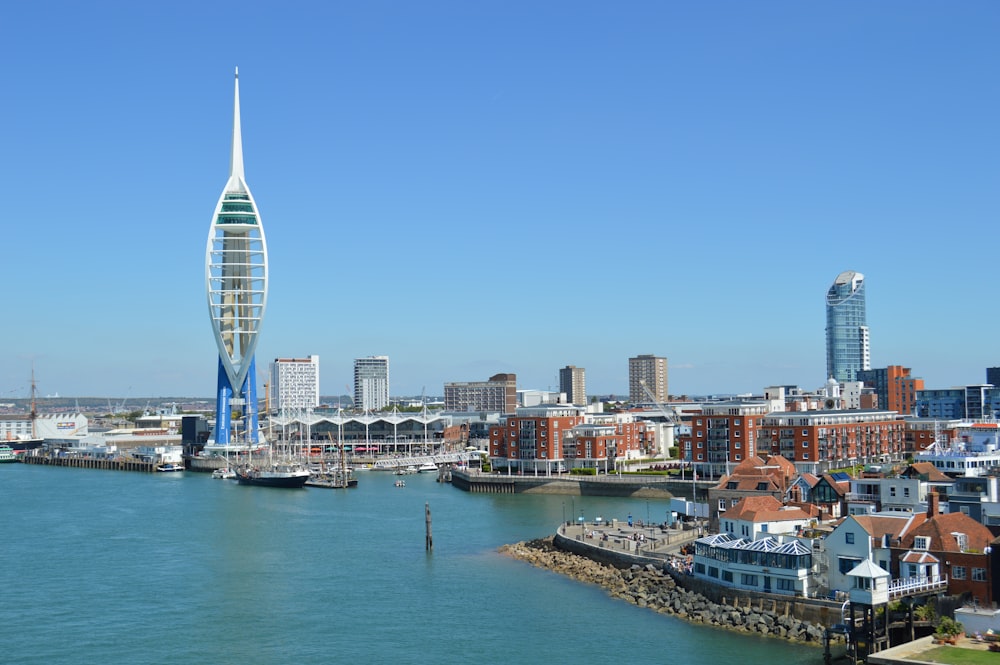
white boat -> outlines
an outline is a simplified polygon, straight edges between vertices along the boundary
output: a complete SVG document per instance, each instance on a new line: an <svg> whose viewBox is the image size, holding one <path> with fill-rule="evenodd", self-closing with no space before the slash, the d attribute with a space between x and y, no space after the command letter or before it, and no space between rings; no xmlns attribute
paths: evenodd
<svg viewBox="0 0 1000 665"><path fill-rule="evenodd" d="M0 445L0 463L9 463L17 461L17 455L11 447L7 445Z"/></svg>
<svg viewBox="0 0 1000 665"><path fill-rule="evenodd" d="M231 479L236 478L236 472L232 469L228 467L223 467L213 471L212 477L216 479Z"/></svg>
<svg viewBox="0 0 1000 665"><path fill-rule="evenodd" d="M396 480L394 484L396 488L397 487L405 487L405 481L403 480Z"/></svg>
<svg viewBox="0 0 1000 665"><path fill-rule="evenodd" d="M166 463L168 464L162 464L156 467L156 472L178 472L186 470L182 464Z"/></svg>
<svg viewBox="0 0 1000 665"><path fill-rule="evenodd" d="M417 467L411 465L404 468L402 467L397 468L395 472L394 471L395 475L409 475L417 473Z"/></svg>
<svg viewBox="0 0 1000 665"><path fill-rule="evenodd" d="M418 467L417 471L423 473L430 472L437 473L438 469L437 465L431 462L426 463L422 464Z"/></svg>

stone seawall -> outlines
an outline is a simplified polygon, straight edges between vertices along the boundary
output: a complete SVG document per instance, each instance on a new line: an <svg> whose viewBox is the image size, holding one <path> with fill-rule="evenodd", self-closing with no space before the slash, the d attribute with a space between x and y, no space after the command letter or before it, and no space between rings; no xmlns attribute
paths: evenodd
<svg viewBox="0 0 1000 665"><path fill-rule="evenodd" d="M626 553L604 552L605 556L615 561L596 561L589 557L557 549L553 537L502 546L499 551L509 556L564 575L576 580L601 586L613 597L663 614L672 615L691 622L822 646L824 631L823 624L803 619L795 602L768 602L762 598L756 603L734 599L731 604L715 602L696 592L684 588L661 567L651 564L641 565L629 562L630 557Z"/></svg>

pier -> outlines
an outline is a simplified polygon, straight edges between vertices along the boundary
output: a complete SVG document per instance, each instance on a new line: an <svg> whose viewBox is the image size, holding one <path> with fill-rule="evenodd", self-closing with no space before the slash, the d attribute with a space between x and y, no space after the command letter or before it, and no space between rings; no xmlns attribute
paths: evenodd
<svg viewBox="0 0 1000 665"><path fill-rule="evenodd" d="M155 472L156 462L147 462L132 458L100 458L72 456L26 455L21 458L22 463L29 464L103 470L128 471L147 473Z"/></svg>
<svg viewBox="0 0 1000 665"><path fill-rule="evenodd" d="M534 475L510 475L481 472L475 469L453 468L452 473L452 484L459 489L474 493L508 494L527 493L539 493L589 496L667 498L678 496L691 496L694 489L695 500L706 500L708 487L713 486L713 482L700 481L692 488L692 481L680 481L672 477L659 475L612 474L589 476L568 474Z"/></svg>

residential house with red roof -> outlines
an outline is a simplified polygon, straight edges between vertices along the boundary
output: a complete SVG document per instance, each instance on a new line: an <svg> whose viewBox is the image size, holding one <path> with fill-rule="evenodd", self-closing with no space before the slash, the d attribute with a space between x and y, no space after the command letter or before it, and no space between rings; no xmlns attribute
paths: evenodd
<svg viewBox="0 0 1000 665"><path fill-rule="evenodd" d="M906 576L906 566L912 562L916 556L922 557L922 561L929 563L936 559L943 574L948 575L948 592L953 595L969 594L979 605L988 606L993 602L991 563L991 543L995 539L987 527L961 512L938 514L938 495L932 492L928 497L928 509L921 523L901 534L899 541L893 544L893 576Z"/></svg>
<svg viewBox="0 0 1000 665"><path fill-rule="evenodd" d="M794 535L811 520L811 514L798 507L787 507L771 495L745 497L719 517L725 532L701 538L696 541L692 572L695 576L723 586L766 593L799 596L811 595L812 548Z"/></svg>

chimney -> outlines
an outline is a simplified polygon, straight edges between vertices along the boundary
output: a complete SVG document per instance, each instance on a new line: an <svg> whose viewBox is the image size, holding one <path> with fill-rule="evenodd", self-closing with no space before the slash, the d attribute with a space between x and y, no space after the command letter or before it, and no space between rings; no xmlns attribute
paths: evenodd
<svg viewBox="0 0 1000 665"><path fill-rule="evenodd" d="M927 518L930 519L934 518L939 512L939 497L938 492L934 491L927 494Z"/></svg>

